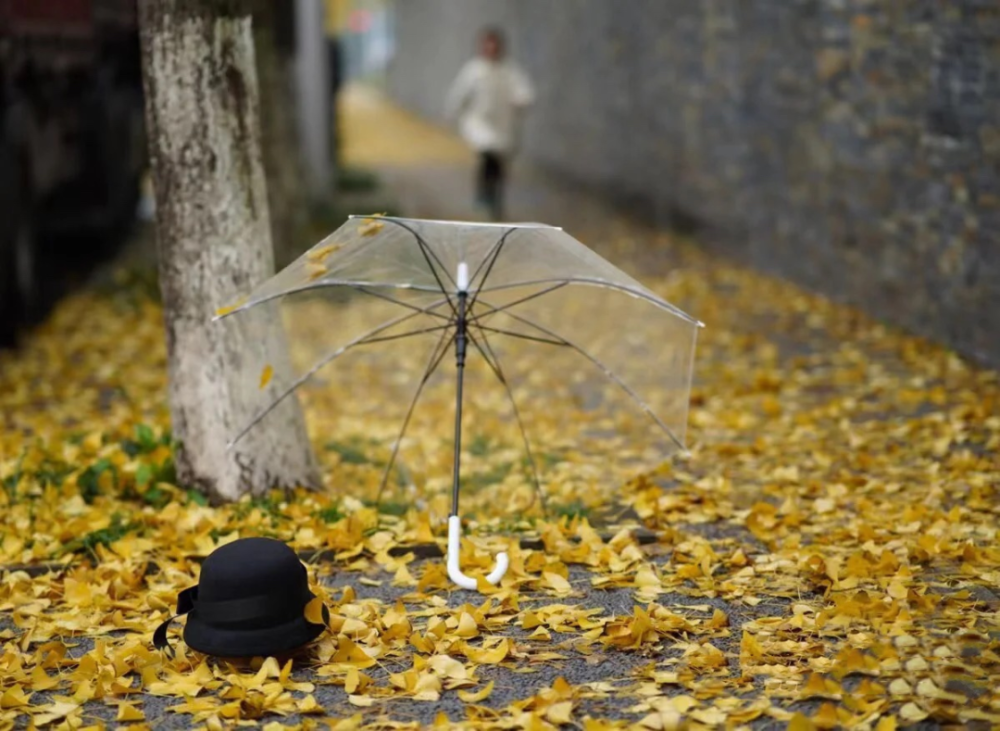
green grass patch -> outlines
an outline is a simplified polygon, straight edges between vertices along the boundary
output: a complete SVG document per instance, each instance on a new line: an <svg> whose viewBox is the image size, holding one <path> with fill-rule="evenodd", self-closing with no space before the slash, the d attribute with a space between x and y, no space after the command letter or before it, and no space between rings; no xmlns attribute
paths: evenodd
<svg viewBox="0 0 1000 731"><path fill-rule="evenodd" d="M317 510L316 516L328 524L336 523L346 517L346 516L341 510L339 506L333 505L318 511Z"/></svg>
<svg viewBox="0 0 1000 731"><path fill-rule="evenodd" d="M107 527L93 531L64 544L62 553L70 553L88 555L96 562L99 558L97 552L97 546L108 547L128 534L137 530L141 527L141 523L129 522L124 522L120 513L112 514L111 522Z"/></svg>
<svg viewBox="0 0 1000 731"><path fill-rule="evenodd" d="M566 504L550 506L550 510L553 516L561 518L589 518L593 513L593 508L589 507L578 501L572 501Z"/></svg>
<svg viewBox="0 0 1000 731"><path fill-rule="evenodd" d="M474 456L481 457L486 456L493 448L493 443L489 438L482 434L475 434L469 441L465 451Z"/></svg>
<svg viewBox="0 0 1000 731"><path fill-rule="evenodd" d="M462 477L462 487L470 490L477 491L489 486L501 483L510 473L514 466L511 462L499 463L484 471L473 473L465 473Z"/></svg>
<svg viewBox="0 0 1000 731"><path fill-rule="evenodd" d="M337 453L343 463L356 465L371 464L378 465L383 463L379 460L369 455L366 450L372 448L373 444L357 437L353 437L343 441L330 441L325 444L325 448L329 451Z"/></svg>
<svg viewBox="0 0 1000 731"><path fill-rule="evenodd" d="M381 514L398 517L402 517L413 507L411 503L403 501L391 500L385 500L378 502L367 500L363 503L368 507L374 508Z"/></svg>

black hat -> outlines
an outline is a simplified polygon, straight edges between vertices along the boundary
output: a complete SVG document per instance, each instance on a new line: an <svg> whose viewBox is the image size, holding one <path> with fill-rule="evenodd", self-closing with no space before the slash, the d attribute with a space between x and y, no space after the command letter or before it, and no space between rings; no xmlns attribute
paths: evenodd
<svg viewBox="0 0 1000 731"><path fill-rule="evenodd" d="M322 633L325 626L307 621L304 608L316 596L309 590L306 570L293 550L281 541L265 538L243 538L219 547L206 558L202 566L199 585L183 590L178 596L177 615L188 615L183 637L188 646L202 653L226 657L245 657L278 655L295 649L310 642ZM159 649L168 648L167 629L172 617L156 628L153 644Z"/></svg>

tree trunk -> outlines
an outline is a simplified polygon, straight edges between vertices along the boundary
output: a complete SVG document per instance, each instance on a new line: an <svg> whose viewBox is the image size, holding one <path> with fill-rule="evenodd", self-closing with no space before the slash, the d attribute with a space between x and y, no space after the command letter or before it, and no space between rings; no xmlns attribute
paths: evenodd
<svg viewBox="0 0 1000 731"><path fill-rule="evenodd" d="M289 398L230 451L226 441L253 416L254 407L260 405L259 380L263 363L273 366L276 381L285 381L290 370L281 323L273 312L249 312L212 324L213 313L273 274L274 265L265 181L261 161L258 114L258 92L249 4L241 0L140 0L139 6L149 142L156 199L159 266L167 339L170 385L169 394L174 434L179 443L177 462L179 481L204 491L215 500L232 500L248 492L258 494L274 487L317 484L315 465L298 402Z"/></svg>

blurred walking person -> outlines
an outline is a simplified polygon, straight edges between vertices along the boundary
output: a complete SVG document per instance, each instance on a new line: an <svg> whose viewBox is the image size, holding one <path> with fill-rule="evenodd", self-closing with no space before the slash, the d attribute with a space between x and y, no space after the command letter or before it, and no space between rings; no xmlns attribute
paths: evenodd
<svg viewBox="0 0 1000 731"><path fill-rule="evenodd" d="M466 63L455 80L448 94L447 107L449 118L458 120L460 132L465 140L480 156L477 177L477 204L492 220L501 220L503 216L503 192L507 165L517 146L519 128L523 111L533 102L534 94L530 81L522 70L506 57L506 38L498 28L487 28L480 32L478 55Z"/></svg>

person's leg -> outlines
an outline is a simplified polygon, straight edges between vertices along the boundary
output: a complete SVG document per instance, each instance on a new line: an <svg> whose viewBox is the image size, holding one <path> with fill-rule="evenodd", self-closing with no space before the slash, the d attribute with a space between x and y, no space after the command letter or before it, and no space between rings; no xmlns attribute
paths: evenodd
<svg viewBox="0 0 1000 731"><path fill-rule="evenodd" d="M489 159L490 153L484 152L480 152L476 176L476 203L477 207L485 207L489 205L490 185L490 164Z"/></svg>
<svg viewBox="0 0 1000 731"><path fill-rule="evenodd" d="M502 155L496 154L494 189L492 208L492 212L494 220L498 221L502 220L504 212L503 208L506 173L506 161Z"/></svg>
<svg viewBox="0 0 1000 731"><path fill-rule="evenodd" d="M492 218L499 219L501 211L500 199L501 195L503 168L502 160L499 154L487 151L484 155L484 177L486 194L484 200Z"/></svg>

